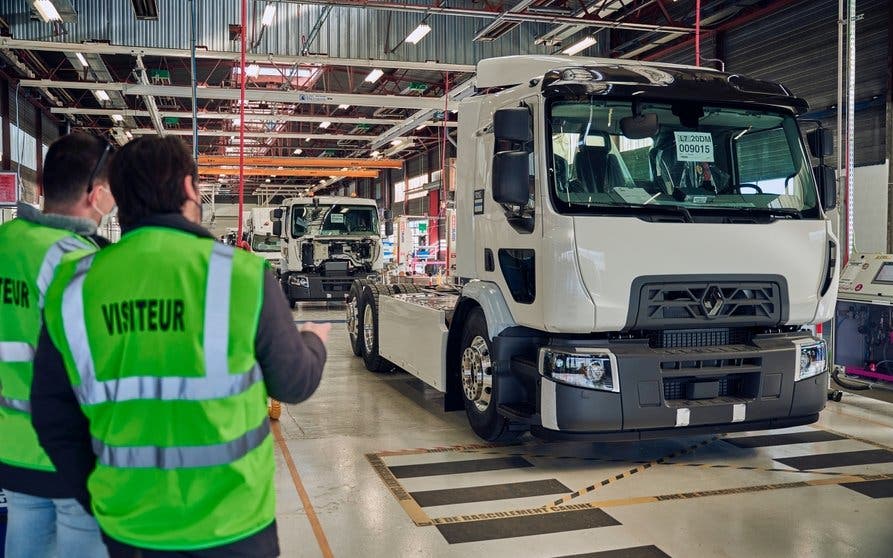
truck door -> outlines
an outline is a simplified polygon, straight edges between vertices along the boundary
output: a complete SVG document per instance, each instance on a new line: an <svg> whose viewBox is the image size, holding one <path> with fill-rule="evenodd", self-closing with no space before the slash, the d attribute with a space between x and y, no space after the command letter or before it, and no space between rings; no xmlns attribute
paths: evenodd
<svg viewBox="0 0 893 558"><path fill-rule="evenodd" d="M490 179L483 192L476 192L477 196L484 195L483 207L475 200L474 214L476 235L476 250L482 260L477 265L482 280L494 282L499 286L516 322L533 327L541 327L542 317L541 306L538 302L538 291L543 288L542 277L537 260L542 241L542 182L544 178L541 104L536 96L520 102L516 101L502 108L524 108L529 114L530 141L518 141L496 138L494 134L487 134L483 151L489 154ZM526 154L528 163L526 177L528 194L526 203L518 205L499 203L493 197L493 169L498 154L507 151Z"/></svg>

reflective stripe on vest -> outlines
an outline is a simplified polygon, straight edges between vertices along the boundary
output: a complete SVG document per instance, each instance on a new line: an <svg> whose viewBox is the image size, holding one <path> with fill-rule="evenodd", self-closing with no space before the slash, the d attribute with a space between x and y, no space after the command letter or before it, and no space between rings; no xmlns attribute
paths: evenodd
<svg viewBox="0 0 893 558"><path fill-rule="evenodd" d="M21 342L0 342L0 362L29 362L33 361L35 350L29 343Z"/></svg>
<svg viewBox="0 0 893 558"><path fill-rule="evenodd" d="M50 284L54 276L56 268L66 253L81 249L90 249L91 245L74 237L65 237L52 245L47 252L41 264L37 279L37 283L39 295L38 308L43 309L45 301L45 295Z"/></svg>
<svg viewBox="0 0 893 558"><path fill-rule="evenodd" d="M241 436L229 442L214 445L194 446L162 447L153 446L119 447L109 446L94 437L92 443L100 464L111 467L124 468L147 468L174 469L217 466L229 464L243 457L262 444L270 432L269 422L265 417L260 425Z"/></svg>
<svg viewBox="0 0 893 558"><path fill-rule="evenodd" d="M215 243L211 254L208 271L203 338L206 376L199 377L165 376L135 376L106 380L97 379L86 328L83 297L83 288L87 273L93 262L94 254L79 261L72 280L62 294L62 308L64 332L81 381L73 390L81 405L94 405L113 401L117 402L142 399L200 401L230 397L244 392L263 378L261 370L257 362L249 370L236 374L230 374L228 360L229 323L233 247Z"/></svg>

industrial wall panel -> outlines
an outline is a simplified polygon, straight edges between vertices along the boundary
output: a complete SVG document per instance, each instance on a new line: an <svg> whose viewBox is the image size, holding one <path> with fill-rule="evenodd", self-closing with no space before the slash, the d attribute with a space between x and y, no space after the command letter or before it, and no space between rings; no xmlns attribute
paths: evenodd
<svg viewBox="0 0 893 558"><path fill-rule="evenodd" d="M10 85L9 90L9 110L10 108L9 121L29 134L34 135L36 131L36 118L38 113L27 97L28 90L20 88L18 89L14 86Z"/></svg>
<svg viewBox="0 0 893 558"><path fill-rule="evenodd" d="M838 0L813 0L798 3L764 18L733 29L726 34L726 70L780 82L810 103L810 113L819 117L832 129L836 127L836 117L831 109L837 102L837 62ZM869 102L874 96L883 99L886 93L886 65L888 61L888 34L889 0L859 0L856 13L863 17L856 24L856 70L855 165L882 163L886 157L884 110L883 104Z"/></svg>
<svg viewBox="0 0 893 558"><path fill-rule="evenodd" d="M524 23L496 40L488 42L472 42L472 37L491 19L432 15L426 20L433 30L417 45L403 44L393 52L385 52L393 49L423 20L424 14L338 6L326 11L326 6L278 2L276 15L272 25L260 34L264 2L250 2L248 41L257 43L254 52L270 52L278 54L299 54L314 27L324 13L328 14L320 26L318 34L308 46L310 52L345 58L386 58L414 61L436 60L447 63L473 64L481 58L514 54L549 53L552 48L533 45L533 39L552 27L545 24ZM77 22L65 23L65 42L79 42L91 40L108 41L113 44L188 49L190 45L190 0L157 0L159 20L136 20L130 0L80 0L74 4L79 13ZM240 2L233 0L195 0L197 12L197 43L212 50L235 51L239 42L229 40L228 25L241 23ZM42 21L30 19L27 3L23 2L19 11L9 15L13 36L20 39L45 40L52 35L52 27Z"/></svg>

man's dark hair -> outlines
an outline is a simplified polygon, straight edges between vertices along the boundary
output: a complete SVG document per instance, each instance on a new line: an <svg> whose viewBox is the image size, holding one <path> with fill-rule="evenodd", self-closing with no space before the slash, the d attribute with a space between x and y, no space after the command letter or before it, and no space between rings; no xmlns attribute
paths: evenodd
<svg viewBox="0 0 893 558"><path fill-rule="evenodd" d="M59 138L50 145L44 161L41 179L45 204L50 207L70 205L78 201L88 190L88 180L93 172L93 183L106 178L108 165L103 163L102 168L95 168L103 155L107 145L104 141L91 135L79 132L75 132Z"/></svg>
<svg viewBox="0 0 893 558"><path fill-rule="evenodd" d="M183 184L185 177L192 176L194 187L198 188L195 162L185 143L175 136L143 136L127 143L116 154L109 168L109 182L118 207L118 219L123 226L134 225L152 214L179 213L186 200Z"/></svg>

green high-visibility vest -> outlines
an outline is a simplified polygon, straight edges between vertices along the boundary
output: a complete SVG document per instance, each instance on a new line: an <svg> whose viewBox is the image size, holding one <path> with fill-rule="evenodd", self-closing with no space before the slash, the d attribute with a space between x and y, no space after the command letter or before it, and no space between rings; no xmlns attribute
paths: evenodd
<svg viewBox="0 0 893 558"><path fill-rule="evenodd" d="M33 379L33 359L41 328L44 297L58 265L64 254L75 251L79 258L97 249L92 242L69 231L45 226L22 219L15 219L0 226L0 462L13 466L48 472L55 470L49 458L39 444L31 422L30 390Z"/></svg>
<svg viewBox="0 0 893 558"><path fill-rule="evenodd" d="M255 340L263 299L264 263L260 258L214 241L169 228L144 227L125 234L117 244L78 261L63 261L47 294L45 317L49 334L62 355L75 394L88 421L98 465L88 480L93 512L103 531L113 538L138 547L161 550L193 550L218 546L245 538L271 525L275 516L273 443L267 413L267 392L255 354Z"/></svg>

